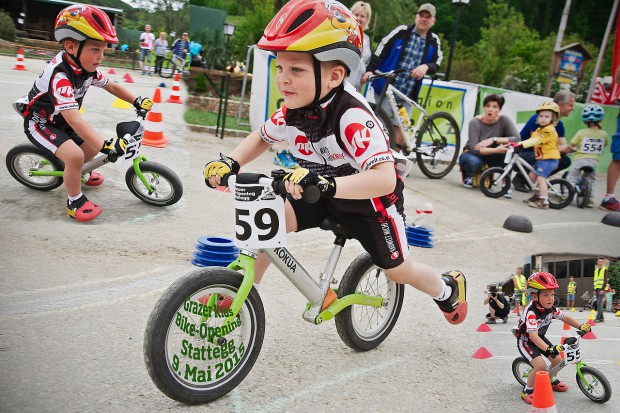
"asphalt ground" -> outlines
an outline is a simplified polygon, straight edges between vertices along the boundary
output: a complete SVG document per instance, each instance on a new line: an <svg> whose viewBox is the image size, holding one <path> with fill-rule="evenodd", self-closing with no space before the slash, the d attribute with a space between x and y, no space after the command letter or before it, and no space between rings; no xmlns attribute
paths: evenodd
<svg viewBox="0 0 620 413"><path fill-rule="evenodd" d="M434 248L410 248L415 259L433 266L437 272L458 268L467 275L470 316L459 326L448 325L430 298L407 286L400 319L387 341L368 353L355 353L341 342L331 322L315 327L299 318L306 301L274 268L269 269L260 290L267 317L266 337L258 362L243 383L230 394L206 406L184 406L167 398L153 385L143 364L142 343L146 322L157 298L174 280L196 268L189 262L198 237L207 235L230 236L233 223L231 195L205 188L201 172L206 162L232 150L241 140L191 132L182 122L183 105L163 104L165 133L171 141L164 149L144 147L146 156L175 170L186 186L182 201L165 209L145 205L128 191L123 180L127 166L113 165L100 169L107 179L103 186L83 190L105 210L92 224L82 225L69 219L64 212L65 193L62 187L50 192L35 192L17 183L4 167L0 170L0 410L4 412L104 412L189 411L254 412L403 411L438 412L529 411L519 396L520 388L510 372L511 361L519 355L509 330L517 321L492 326L491 333L477 332L487 310L483 303L485 285L507 276L531 254L552 252L620 255L620 229L600 223L607 212L570 206L560 211L533 210L520 201L528 195L516 192L513 199L488 199L476 190L462 188L457 170L440 180L428 180L416 169L406 180L406 213L411 219L426 202L433 205ZM570 386L569 392L555 395L559 412L618 411L620 387L620 319L608 314L605 322L594 327L597 340L582 341L583 360L605 373L615 392L608 404L597 406L580 393L568 368L559 374ZM4 138L0 140L0 155L3 159L10 148L26 141L20 120L9 104L28 90L46 62L27 59L25 72L12 70L16 59L0 56L0 116ZM318 230L289 235L290 251L311 271L319 275L331 247L332 235ZM116 122L132 119L130 110L112 108L114 97L94 88L85 96L84 115L103 136L112 136ZM136 83L126 85L142 95L151 95L162 79L143 77L136 71L130 72ZM533 224L533 233L518 233L501 228L509 215L525 215ZM362 249L354 240L345 248L336 272L340 274ZM243 169L267 173L272 167L273 151ZM563 336L562 324L555 322L548 333L553 342ZM471 356L483 346L493 355L488 359L475 359ZM604 177L598 176L597 199L603 197ZM161 96L167 100L172 82L167 80ZM120 82L127 71L118 70L111 78ZM584 322L590 313L569 313Z"/></svg>

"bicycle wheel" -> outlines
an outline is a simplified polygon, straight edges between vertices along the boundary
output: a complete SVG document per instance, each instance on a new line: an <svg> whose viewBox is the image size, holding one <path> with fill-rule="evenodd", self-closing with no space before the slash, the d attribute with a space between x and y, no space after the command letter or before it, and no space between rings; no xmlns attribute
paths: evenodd
<svg viewBox="0 0 620 413"><path fill-rule="evenodd" d="M575 191L576 195L576 200L578 208L585 208L591 196L592 189L589 180L582 176L581 182L579 186L579 190Z"/></svg>
<svg viewBox="0 0 620 413"><path fill-rule="evenodd" d="M557 179L553 179L549 181L548 194L549 207L552 209L560 209L564 208L569 205L572 201L576 192L570 182L564 179L559 178Z"/></svg>
<svg viewBox="0 0 620 413"><path fill-rule="evenodd" d="M402 306L404 294L404 285L390 281L383 270L374 265L369 254L363 253L352 262L347 269L340 283L338 291L338 299L350 294L363 294L384 297L384 306L380 308L361 305L354 305L346 308L335 316L335 322L338 333L343 342L352 349L359 351L367 351L376 347L387 338L394 326L399 316Z"/></svg>
<svg viewBox="0 0 620 413"><path fill-rule="evenodd" d="M429 178L434 179L442 178L450 172L456 163L460 148L460 131L455 119L449 114L445 112L437 112L430 115L424 122L417 133L416 142L416 152L418 165L422 173Z"/></svg>
<svg viewBox="0 0 620 413"><path fill-rule="evenodd" d="M519 383L523 386L525 386L531 372L533 368L529 362L523 357L519 357L514 359L512 363L512 371L514 376Z"/></svg>
<svg viewBox="0 0 620 413"><path fill-rule="evenodd" d="M612 389L608 380L602 373L593 367L584 366L580 369L583 376L583 381L577 372L576 376L577 384L583 393L591 400L598 403L604 403L609 400L612 394Z"/></svg>
<svg viewBox="0 0 620 413"><path fill-rule="evenodd" d="M168 79L174 76L176 69L176 65L171 59L167 58L166 58L161 61L160 74L160 76L165 79Z"/></svg>
<svg viewBox="0 0 620 413"><path fill-rule="evenodd" d="M167 396L182 403L195 404L212 401L226 394L238 386L251 370L261 350L265 327L265 315L263 305L257 291L253 288L233 322L224 326L223 321L229 314L230 303L237 293L243 279L242 275L229 269L220 267L210 267L201 269L181 278L168 288L157 302L148 320L144 340L144 357L148 372L155 385ZM207 339L220 329L232 329L226 336L226 343L219 346L213 344ZM207 305L212 294L219 294L220 298L213 307Z"/></svg>
<svg viewBox="0 0 620 413"><path fill-rule="evenodd" d="M481 175L479 181L479 188L485 196L493 198L498 198L507 193L510 188L511 182L510 174L506 174L503 179L499 180L497 179L504 173L504 169L500 167L492 167L486 169Z"/></svg>
<svg viewBox="0 0 620 413"><path fill-rule="evenodd" d="M389 139L389 144L390 148L395 149L395 144L394 125L392 124L392 120L390 116L381 108L377 108L374 103L370 103L371 108L375 114L379 119L383 125L384 131L387 135Z"/></svg>
<svg viewBox="0 0 620 413"><path fill-rule="evenodd" d="M147 181L154 190L152 193L146 188L134 170L133 166L127 170L125 178L126 184L131 192L141 200L151 205L158 206L166 206L174 204L182 197L183 191L183 186L181 181L175 173L165 166L154 162L145 161L140 163L140 169Z"/></svg>
<svg viewBox="0 0 620 413"><path fill-rule="evenodd" d="M56 176L33 176L31 172L36 171L43 172L60 171L64 170L64 165L62 161L57 158L50 155L47 151L30 144L21 144L9 150L6 156L6 165L9 172L17 181L29 188L36 190L45 191L54 189L63 184L63 178Z"/></svg>

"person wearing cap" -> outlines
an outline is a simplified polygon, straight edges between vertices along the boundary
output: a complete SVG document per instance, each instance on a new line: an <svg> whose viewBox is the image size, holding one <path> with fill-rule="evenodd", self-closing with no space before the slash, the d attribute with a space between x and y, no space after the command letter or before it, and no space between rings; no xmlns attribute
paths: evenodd
<svg viewBox="0 0 620 413"><path fill-rule="evenodd" d="M417 101L423 78L426 74L433 74L437 72L443 57L439 36L430 31L436 20L436 9L431 3L425 3L419 8L413 25L401 25L392 30L388 35L383 38L373 55L362 78L362 84L366 82L376 69L384 72L395 69L407 69L396 77L392 85L410 98ZM383 78L373 82L372 86L376 94L380 93L384 83ZM395 138L397 145L402 145L404 141L400 128L395 128ZM387 114L391 114L392 110L387 100L381 105ZM402 102L405 108L410 114L412 106Z"/></svg>

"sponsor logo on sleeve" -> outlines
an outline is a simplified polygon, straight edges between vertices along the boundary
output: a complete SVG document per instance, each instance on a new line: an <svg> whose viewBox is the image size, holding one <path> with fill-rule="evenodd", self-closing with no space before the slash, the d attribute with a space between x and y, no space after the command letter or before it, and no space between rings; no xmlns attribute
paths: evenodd
<svg viewBox="0 0 620 413"><path fill-rule="evenodd" d="M74 91L73 86L69 80L65 78L61 78L56 84L55 89L58 94L68 99L72 99L74 96Z"/></svg>
<svg viewBox="0 0 620 413"><path fill-rule="evenodd" d="M370 143L370 132L367 127L361 124L357 123L352 123L346 127L344 133L349 145L353 148L354 156L358 157L362 155L368 148Z"/></svg>
<svg viewBox="0 0 620 413"><path fill-rule="evenodd" d="M270 118L273 124L277 126L281 126L285 125L285 116L283 112L279 110L275 112L274 113Z"/></svg>

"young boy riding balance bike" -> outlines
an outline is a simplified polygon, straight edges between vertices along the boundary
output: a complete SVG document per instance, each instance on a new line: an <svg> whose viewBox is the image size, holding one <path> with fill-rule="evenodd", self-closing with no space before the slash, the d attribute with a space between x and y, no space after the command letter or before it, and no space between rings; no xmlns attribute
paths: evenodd
<svg viewBox="0 0 620 413"><path fill-rule="evenodd" d="M266 28L257 46L276 55L276 82L285 102L260 129L251 133L229 155L207 163L204 174L207 186L217 187L225 175L238 172L240 168L255 159L274 144L288 140L291 152L300 167L284 177L285 187L289 194L285 207L287 233L317 227L324 216L333 214L353 238L357 239L379 267L395 282L410 285L433 297L446 318L452 324L460 324L467 316L466 281L461 271L450 271L438 277L430 267L412 260L407 245L403 204L404 179L396 173L394 158L380 122L362 96L344 79L359 65L363 40L361 29L352 13L343 5L334 1L292 0L283 7ZM306 185L317 185L321 191L321 198L316 204L309 204L300 199ZM262 254L257 258L255 281L259 283L270 262ZM336 298L334 291L325 298L326 306Z"/></svg>
<svg viewBox="0 0 620 413"><path fill-rule="evenodd" d="M104 51L109 43L118 43L115 29L106 13L96 7L88 5L72 5L62 10L55 19L55 39L60 42L63 50L54 57L34 84L28 95L28 102L23 113L25 134L33 144L49 152L64 162L64 182L68 195L66 210L69 216L80 222L91 221L102 212L101 208L87 199L81 191L82 166L100 152L107 154L114 152L119 156L124 153L123 141L115 138L105 142L82 117L79 111L84 97L90 86L100 87L118 98L131 103L137 108L149 110L154 102L148 98L137 97L120 84L112 82L98 69L104 57ZM105 178L94 171L84 178L88 186L99 186Z"/></svg>

